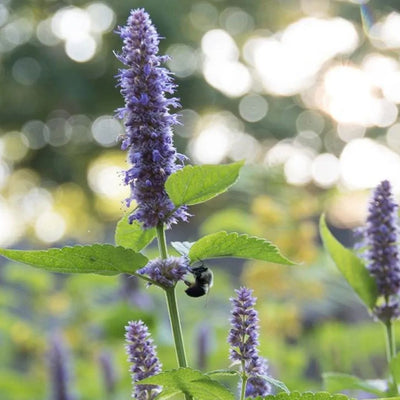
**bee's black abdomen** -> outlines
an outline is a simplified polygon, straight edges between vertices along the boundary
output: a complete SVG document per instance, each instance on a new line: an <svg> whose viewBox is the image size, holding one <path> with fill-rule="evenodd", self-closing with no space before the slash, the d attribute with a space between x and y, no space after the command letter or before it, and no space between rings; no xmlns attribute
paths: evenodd
<svg viewBox="0 0 400 400"><path fill-rule="evenodd" d="M186 289L185 292L188 296L193 297L200 297L206 294L207 292L204 288L204 287L193 285Z"/></svg>

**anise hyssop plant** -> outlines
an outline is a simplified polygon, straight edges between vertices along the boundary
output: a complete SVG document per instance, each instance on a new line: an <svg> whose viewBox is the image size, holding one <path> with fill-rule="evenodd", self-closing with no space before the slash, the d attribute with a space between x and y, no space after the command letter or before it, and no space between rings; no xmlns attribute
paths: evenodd
<svg viewBox="0 0 400 400"><path fill-rule="evenodd" d="M0 254L10 259L50 271L68 273L94 273L105 275L129 274L164 292L174 341L178 369L162 372L149 331L142 321L130 321L126 328L127 351L134 385L132 396L137 399L167 398L180 393L188 399L208 400L212 399L231 400L236 396L214 378L220 374L238 377L241 399L267 395L270 391L270 384L287 391L285 386L267 375L266 360L258 355L258 319L250 289L242 288L237 291L237 299L233 299L232 326L228 337L231 348L230 358L234 363L231 369L206 374L189 368L187 360L175 290L182 290L192 297L203 296L212 285L212 273L201 260L224 257L239 257L289 265L294 264L281 254L277 247L265 239L238 233L221 231L200 238L194 242L173 242L173 246L180 256L170 256L165 232L179 222L188 221L188 207L211 199L224 192L237 181L243 162L221 165L184 166L187 158L177 152L173 143L173 128L179 120L173 110L180 105L174 94L176 87L168 70L163 65L168 58L158 54L160 38L146 11L138 9L131 11L126 25L116 29L123 42L121 52L116 52L117 57L125 67L119 70L117 79L125 104L115 113L124 122L125 132L122 138L122 150L127 151L128 168L123 175L123 182L130 187L130 195L126 202L127 207L133 207L117 224L114 244L98 244L31 251L0 249ZM160 255L151 261L144 255L143 250L156 238Z"/></svg>

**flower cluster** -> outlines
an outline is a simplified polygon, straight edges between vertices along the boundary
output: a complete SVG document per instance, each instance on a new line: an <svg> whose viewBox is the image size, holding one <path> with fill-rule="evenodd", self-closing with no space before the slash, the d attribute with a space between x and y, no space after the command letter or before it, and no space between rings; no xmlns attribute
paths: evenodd
<svg viewBox="0 0 400 400"><path fill-rule="evenodd" d="M148 275L151 279L159 284L164 287L174 287L177 282L183 279L183 277L188 271L188 258L181 256L183 257L169 257L166 259L162 259L158 258L151 261L144 267L137 271L140 274L144 275Z"/></svg>
<svg viewBox="0 0 400 400"><path fill-rule="evenodd" d="M172 126L178 123L176 114L169 114L169 107L179 107L178 99L174 97L167 98L165 94L173 94L175 87L167 69L160 66L169 57L158 55L159 36L148 15L143 9L131 10L126 26L118 28L118 32L123 41L122 52L116 57L129 68L119 70L117 77L126 106L117 110L117 116L125 121L126 131L122 141L122 149L127 150L131 168L125 172L124 182L131 187L131 195L127 200L128 207L133 200L137 203L137 207L130 217L130 221L139 220L144 228L154 227L164 222L167 226L180 220L187 221L188 214L184 206L174 211L174 207L165 190L165 182L169 175L181 167L176 163L178 159L183 160L184 156L177 153L172 140Z"/></svg>
<svg viewBox="0 0 400 400"><path fill-rule="evenodd" d="M266 360L258 355L258 323L259 321L257 312L254 308L256 300L252 295L252 291L244 287L236 290L237 298L230 298L233 308L231 314L231 329L229 333L228 340L230 347L230 359L234 362L240 362L242 366L242 370L248 378L246 386L245 397L251 397L264 396L270 393L270 386L263 377L267 375L267 364Z"/></svg>
<svg viewBox="0 0 400 400"><path fill-rule="evenodd" d="M394 201L392 195L392 190L389 181L385 180L378 185L373 194L369 207L366 227L364 232L367 248L366 256L367 262L367 267L372 275L375 279L377 284L379 295L384 298L385 304L377 307L374 311L377 317L383 321L387 321L400 315L400 308L398 302L392 297L398 295L400 288L400 264L398 244L398 224L397 205Z"/></svg>
<svg viewBox="0 0 400 400"><path fill-rule="evenodd" d="M161 371L161 363L157 357L154 345L147 327L142 321L130 321L126 327L126 332L125 337L127 342L126 349L128 356L128 361L132 363L131 371L132 375L132 381L134 384L148 377L155 375ZM133 396L135 399L144 400L151 400L155 398L162 389L156 385L135 385Z"/></svg>

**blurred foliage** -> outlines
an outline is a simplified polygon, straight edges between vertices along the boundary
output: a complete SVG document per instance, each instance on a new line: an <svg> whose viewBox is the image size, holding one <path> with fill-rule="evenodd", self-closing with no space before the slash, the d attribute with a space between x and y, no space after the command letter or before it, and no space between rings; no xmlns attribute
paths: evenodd
<svg viewBox="0 0 400 400"><path fill-rule="evenodd" d="M64 41L51 33L51 19L61 10L98 4L84 1L38 0L2 0L0 4L0 217L0 246L40 248L75 243L112 242L115 223L125 211L122 201L128 195L119 173L125 168L124 154L117 149L116 139L122 132L121 125L110 118L122 102L114 77L121 66L112 53L121 47L120 39L113 32L114 26L124 24L131 8L145 7L162 37L161 51L174 53L182 63L174 67L185 126L176 128L175 143L179 151L198 161L196 150L201 131L217 126L225 128L229 139L237 144L219 158L221 162L246 158L248 162L237 185L229 192L204 205L192 207L193 219L191 225L181 225L168 233L168 240L196 240L197 236L223 229L262 236L277 244L288 257L302 264L287 268L259 262L243 263L236 261L212 264L216 282L206 299L190 299L178 288L188 356L191 366L209 369L226 368L228 363L229 298L237 285L246 284L255 290L261 322L261 354L269 359L271 374L295 390L321 389L321 371L356 373L365 378L384 377L384 343L381 328L369 320L366 312L321 251L316 229L317 216L327 206L333 222L344 228L362 222L366 193L349 191L340 179L326 186L315 181L291 182L285 162L272 165L267 156L276 145L290 146L289 153L300 148L303 155L329 153L338 158L350 139L346 140L338 134L340 124L325 110L307 104L305 92L284 96L265 91L256 79L246 94L231 96L209 84L201 68L205 57L201 50L203 35L216 28L229 33L240 50L251 37L271 35L306 17L330 18L341 17L352 24L360 39L360 45L350 54L337 53L320 66L323 74L333 64L359 66L366 55L376 53L398 60L398 49L375 45L362 21L357 2L329 0L277 0L272 2L253 0L168 0L168 6L160 0L103 1L113 13L111 26L95 34L96 53L85 62L77 62L67 55ZM165 369L176 365L163 294L154 286L146 290L131 277L65 276L46 273L0 260L0 398L17 400L42 399L49 395L47 354L51 335L61 331L70 354L71 384L82 400L127 398L132 389L122 340L126 321L141 318L149 325ZM104 353L110 354L116 379L115 392L107 398L99 358ZM368 3L372 22L382 19L399 9L398 0L374 1ZM399 142L387 140L390 126L369 125L365 135L399 153ZM262 104L267 114L256 120L240 111L247 93ZM203 148L204 155L212 154L218 143L213 137ZM226 384L235 390L237 384L227 377ZM323 75L313 75L315 85L323 80ZM148 250L149 257L157 254L155 246ZM305 130L316 130L311 136L300 134ZM255 68L249 64L248 70L256 77ZM341 236L348 242L347 233L340 231Z"/></svg>

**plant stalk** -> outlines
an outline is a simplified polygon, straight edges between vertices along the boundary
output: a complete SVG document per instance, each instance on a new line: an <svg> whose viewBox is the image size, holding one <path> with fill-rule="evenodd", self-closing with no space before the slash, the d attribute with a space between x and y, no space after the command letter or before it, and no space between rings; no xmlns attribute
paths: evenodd
<svg viewBox="0 0 400 400"><path fill-rule="evenodd" d="M386 343L386 351L389 370L391 370L390 364L392 359L396 356L396 347L394 331L394 327L391 321L384 322L385 329ZM395 396L399 394L397 383L396 379L392 371L391 372L391 381L388 389L390 392L390 394Z"/></svg>
<svg viewBox="0 0 400 400"><path fill-rule="evenodd" d="M176 297L175 292L175 286L170 288L164 288L167 304L170 322L174 340L176 355L179 368L180 367L187 367L187 364L182 332L181 325ZM164 224L160 223L157 227L157 233L158 245L161 258L164 259L168 258L168 254L166 241L164 228ZM185 400L191 400L191 397L185 394Z"/></svg>
<svg viewBox="0 0 400 400"><path fill-rule="evenodd" d="M164 227L164 223L159 223L156 228L157 236L159 251L161 258L164 259L168 258L168 253L165 234Z"/></svg>
<svg viewBox="0 0 400 400"><path fill-rule="evenodd" d="M241 391L240 400L245 400L245 396L246 390L247 380L248 378L246 373L245 372L245 363L246 362L242 361L242 374L241 378L242 380Z"/></svg>
<svg viewBox="0 0 400 400"><path fill-rule="evenodd" d="M174 339L176 354L177 359L179 367L187 367L187 363L186 358L184 346L181 326L177 304L176 299L175 292L175 288L169 288L165 290L168 308L171 326L172 331Z"/></svg>

